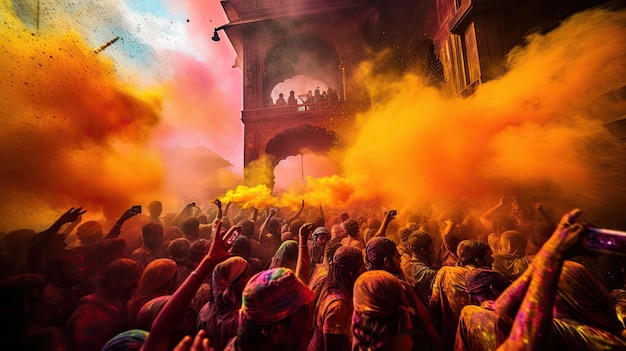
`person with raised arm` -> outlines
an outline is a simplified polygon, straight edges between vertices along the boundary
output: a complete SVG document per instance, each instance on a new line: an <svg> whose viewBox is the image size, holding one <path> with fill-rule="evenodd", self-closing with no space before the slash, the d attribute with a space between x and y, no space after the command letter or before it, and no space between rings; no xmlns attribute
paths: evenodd
<svg viewBox="0 0 626 351"><path fill-rule="evenodd" d="M391 210L390 210L385 213L385 217L378 230L375 234L374 237L383 237L386 235L386 231L390 222L396 218L397 214L397 210L393 209ZM366 244L370 239L372 238L367 238Z"/></svg>
<svg viewBox="0 0 626 351"><path fill-rule="evenodd" d="M46 230L36 235L30 240L27 257L27 268L29 273L43 273L44 256L48 256L50 258L62 254L65 247L65 235L58 235L59 231L64 224L74 222L79 217L87 211L82 211L82 207L77 208L71 208L62 215ZM51 243L56 243L59 245L51 245Z"/></svg>
<svg viewBox="0 0 626 351"><path fill-rule="evenodd" d="M208 253L196 268L176 291L158 315L151 329L151 332L141 350L144 351L154 351L167 350L174 327L168 322L172 320L178 320L181 315L185 313L196 292L206 277L211 274L216 265L230 257L227 247L219 234L221 231L221 221L217 221L216 225L214 238ZM237 227L230 227L229 232L235 229Z"/></svg>
<svg viewBox="0 0 626 351"><path fill-rule="evenodd" d="M540 250L532 264L523 277L515 281L495 303L497 313L499 317L515 315L511 329L505 341L497 349L502 351L513 350L572 350L576 349L595 350L626 350L626 341L618 335L623 329L609 303L608 293L597 280L582 265L565 259L573 256L579 248L583 235L587 230L587 224L575 222L582 212L577 208L563 216L556 230Z"/></svg>

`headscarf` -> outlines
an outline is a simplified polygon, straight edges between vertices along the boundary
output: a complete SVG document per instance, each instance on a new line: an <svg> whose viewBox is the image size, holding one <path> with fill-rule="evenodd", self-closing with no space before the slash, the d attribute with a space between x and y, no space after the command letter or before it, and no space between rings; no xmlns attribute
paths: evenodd
<svg viewBox="0 0 626 351"><path fill-rule="evenodd" d="M350 276L359 271L364 266L362 251L354 247L342 246L336 250L332 261L329 266L329 272L326 284L328 288L333 288L337 289L349 299L352 294L352 291L354 279Z"/></svg>
<svg viewBox="0 0 626 351"><path fill-rule="evenodd" d="M355 312L367 314L373 316L393 316L397 314L399 306L408 306L409 304L407 297L401 282L397 277L383 270L374 270L363 273L356 281L353 291L353 303Z"/></svg>
<svg viewBox="0 0 626 351"><path fill-rule="evenodd" d="M484 300L495 300L501 292L503 292L511 283L511 281L507 279L500 273L491 269L481 268L475 268L467 273L465 278L466 286L470 299L473 304L478 305Z"/></svg>
<svg viewBox="0 0 626 351"><path fill-rule="evenodd" d="M527 243L527 239L523 235L517 231L509 230L502 233L500 240L500 249L499 253L512 255L520 257L525 255Z"/></svg>
<svg viewBox="0 0 626 351"><path fill-rule="evenodd" d="M294 240L288 240L282 243L274 255L271 261L269 268L274 268L283 267L288 268L293 271L295 271L297 262L298 254L298 242Z"/></svg>
<svg viewBox="0 0 626 351"><path fill-rule="evenodd" d="M145 342L149 334L147 331L136 329L131 329L133 330L126 331L117 335L111 339L102 347L101 351L139 351Z"/></svg>
<svg viewBox="0 0 626 351"><path fill-rule="evenodd" d="M277 322L285 318L295 312L303 306L311 302L315 299L315 295L313 291L303 284L290 269L281 267L263 271L253 276L246 286L243 292L242 306L240 310L241 316L259 325L265 325Z"/></svg>
<svg viewBox="0 0 626 351"><path fill-rule="evenodd" d="M433 241L432 237L426 232L422 230L418 230L411 233L407 240L407 244L412 248L413 252L422 248L428 248Z"/></svg>
<svg viewBox="0 0 626 351"><path fill-rule="evenodd" d="M177 238L170 242L168 246L172 259L177 260L186 260L189 254L190 242L185 238Z"/></svg>
<svg viewBox="0 0 626 351"><path fill-rule="evenodd" d="M621 331L620 324L615 311L610 307L609 293L602 285L585 267L578 263L571 261L565 261L559 279L557 290L557 298L555 302L556 318L566 318L573 319L581 323L595 327L618 334Z"/></svg>
<svg viewBox="0 0 626 351"><path fill-rule="evenodd" d="M152 299L145 303L138 312L136 326L141 329L149 331L152 325L159 313L165 305L170 299L172 295L164 295Z"/></svg>
<svg viewBox="0 0 626 351"><path fill-rule="evenodd" d="M367 269L370 270L376 269L378 267L382 266L384 258L390 258L394 256L397 251L396 244L391 240L385 237L373 237L367 244L365 250L365 256Z"/></svg>
<svg viewBox="0 0 626 351"><path fill-rule="evenodd" d="M288 232L283 232L281 235L281 242L284 242L289 240L293 240L295 239L294 235L291 232L287 231Z"/></svg>
<svg viewBox="0 0 626 351"><path fill-rule="evenodd" d="M154 260L147 265L142 274L136 291L129 303L128 315L129 321L134 322L141 308L145 303L154 298L169 293L165 290L166 286L175 276L177 272L176 264L173 260L164 258Z"/></svg>
<svg viewBox="0 0 626 351"><path fill-rule="evenodd" d="M457 266L465 266L472 263L477 258L481 258L489 247L486 243L475 240L464 240L459 243L456 253L459 258L457 262Z"/></svg>
<svg viewBox="0 0 626 351"><path fill-rule="evenodd" d="M401 281L390 273L380 270L363 273L355 282L353 299L354 311L352 318L352 332L359 345L359 349L375 350L386 349L401 329L413 329L409 310L413 311L409 306L409 301ZM362 328L363 323L369 326L375 322L375 327ZM396 318L398 323L390 322ZM362 320L371 320L366 323Z"/></svg>
<svg viewBox="0 0 626 351"><path fill-rule="evenodd" d="M230 253L233 255L240 256L247 259L250 255L251 249L250 239L243 235L239 235L234 241L230 250Z"/></svg>
<svg viewBox="0 0 626 351"><path fill-rule="evenodd" d="M500 239L500 249L497 253L493 254L494 261L492 265L493 269L504 275L507 279L514 280L516 279L524 273L532 261L530 257L526 256L527 239L520 233L513 230L503 232Z"/></svg>
<svg viewBox="0 0 626 351"><path fill-rule="evenodd" d="M189 261L194 262L200 262L207 254L209 250L211 243L208 239L197 239L190 245L189 252Z"/></svg>
<svg viewBox="0 0 626 351"><path fill-rule="evenodd" d="M237 297L237 292L231 289L231 284L245 273L248 267L247 261L243 258L237 256L233 256L218 264L214 269L212 279L213 296L216 304L218 314L222 314L239 308L239 303Z"/></svg>

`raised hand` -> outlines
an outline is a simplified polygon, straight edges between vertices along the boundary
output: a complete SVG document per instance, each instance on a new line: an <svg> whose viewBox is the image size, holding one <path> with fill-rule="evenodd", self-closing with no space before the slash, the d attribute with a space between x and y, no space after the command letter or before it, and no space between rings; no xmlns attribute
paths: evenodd
<svg viewBox="0 0 626 351"><path fill-rule="evenodd" d="M311 222L310 222L302 225L299 229L299 237L308 239L310 235L314 228L313 229L314 224Z"/></svg>
<svg viewBox="0 0 626 351"><path fill-rule="evenodd" d="M212 202L214 204L220 209L222 208L222 203L220 199L219 198L215 198Z"/></svg>
<svg viewBox="0 0 626 351"><path fill-rule="evenodd" d="M230 257L227 245L223 241L221 233L221 229L222 223L220 220L217 220L214 225L215 225L213 240L210 247L208 254L207 254L216 264L225 260ZM238 226L232 226L227 233L228 234Z"/></svg>
<svg viewBox="0 0 626 351"><path fill-rule="evenodd" d="M193 340L189 335L185 336L176 346L172 351L212 351L215 350L211 347L209 347L209 340L206 336L206 333L204 329L200 329Z"/></svg>
<svg viewBox="0 0 626 351"><path fill-rule="evenodd" d="M385 218L385 222L389 223L390 222L396 218L397 214L397 210L393 209L392 209L387 212L386 211Z"/></svg>
<svg viewBox="0 0 626 351"><path fill-rule="evenodd" d="M58 221L61 224L73 222L77 220L83 214L87 212L86 210L82 212L82 207L76 208L72 207L59 218Z"/></svg>
<svg viewBox="0 0 626 351"><path fill-rule="evenodd" d="M563 258L567 257L575 246L582 240L582 234L586 229L586 224L574 222L583 212L579 209L575 209L562 216L561 220L556 229L548 241L544 246L550 247L559 255Z"/></svg>

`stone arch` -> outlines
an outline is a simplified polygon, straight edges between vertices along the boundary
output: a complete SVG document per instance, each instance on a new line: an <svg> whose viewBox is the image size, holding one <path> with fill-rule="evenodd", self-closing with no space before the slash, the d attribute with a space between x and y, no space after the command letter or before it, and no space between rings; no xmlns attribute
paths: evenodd
<svg viewBox="0 0 626 351"><path fill-rule="evenodd" d="M335 47L323 39L313 35L301 33L281 40L268 50L264 60L264 75L263 79L264 107L272 106L273 101L270 96L273 86L289 78L299 74L323 81L329 86L336 88L341 86L340 58Z"/></svg>
<svg viewBox="0 0 626 351"><path fill-rule="evenodd" d="M265 153L272 156L274 166L281 160L293 155L298 155L303 150L308 150L315 153L328 154L329 151L335 148L342 148L343 142L339 136L333 131L322 127L318 127L307 124L304 124L296 127L287 129L273 137L265 146Z"/></svg>

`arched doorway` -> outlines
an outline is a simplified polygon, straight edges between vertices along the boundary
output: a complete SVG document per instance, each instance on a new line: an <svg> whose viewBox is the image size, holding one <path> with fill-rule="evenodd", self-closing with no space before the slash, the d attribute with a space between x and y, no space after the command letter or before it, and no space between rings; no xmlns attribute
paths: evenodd
<svg viewBox="0 0 626 351"><path fill-rule="evenodd" d="M306 124L297 127L288 129L276 135L273 139L269 141L265 149L265 153L271 155L274 162L274 185L276 190L287 190L304 184L304 180L308 176L318 177L329 176L337 172L337 167L332 159L328 157L329 151L343 146L343 142L334 132L324 128Z"/></svg>

